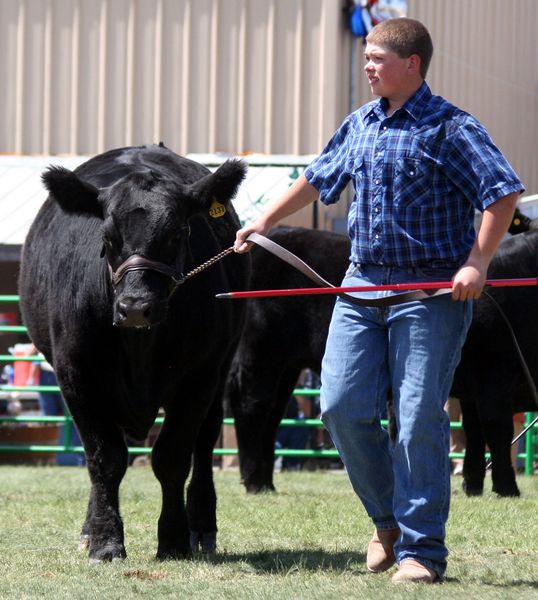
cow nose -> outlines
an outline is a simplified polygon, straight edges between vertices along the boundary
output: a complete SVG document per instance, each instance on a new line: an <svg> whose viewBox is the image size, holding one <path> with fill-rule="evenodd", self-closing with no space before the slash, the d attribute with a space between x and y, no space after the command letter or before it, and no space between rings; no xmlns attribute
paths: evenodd
<svg viewBox="0 0 538 600"><path fill-rule="evenodd" d="M151 324L152 313L150 301L128 297L120 300L117 305L117 312L114 324L123 327L149 327Z"/></svg>

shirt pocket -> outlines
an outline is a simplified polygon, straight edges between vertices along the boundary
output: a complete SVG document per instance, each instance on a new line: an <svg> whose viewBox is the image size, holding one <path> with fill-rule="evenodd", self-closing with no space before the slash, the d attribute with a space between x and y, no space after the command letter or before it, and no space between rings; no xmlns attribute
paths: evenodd
<svg viewBox="0 0 538 600"><path fill-rule="evenodd" d="M395 168L394 199L396 206L401 207L414 207L421 208L432 205L434 198L432 191L432 186L434 182L434 166L423 157L408 156L397 157Z"/></svg>

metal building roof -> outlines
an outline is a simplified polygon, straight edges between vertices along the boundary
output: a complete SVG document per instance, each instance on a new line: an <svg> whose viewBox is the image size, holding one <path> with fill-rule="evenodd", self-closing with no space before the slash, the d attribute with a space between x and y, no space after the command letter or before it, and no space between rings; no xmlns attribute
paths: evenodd
<svg viewBox="0 0 538 600"><path fill-rule="evenodd" d="M18 246L23 244L29 228L41 205L47 197L47 193L41 182L41 174L50 165L61 165L72 170L86 160L88 156L44 156L0 155L0 245ZM277 155L250 155L242 158L249 164L247 177L233 203L243 222L251 220L261 211L264 204L283 193L313 156ZM230 157L216 154L192 154L187 156L213 169Z"/></svg>
<svg viewBox="0 0 538 600"><path fill-rule="evenodd" d="M62 165L72 170L87 158L80 156L75 157L23 156L8 156L0 156L0 244L7 245L22 245L30 225L47 195L40 178L42 172L51 164Z"/></svg>

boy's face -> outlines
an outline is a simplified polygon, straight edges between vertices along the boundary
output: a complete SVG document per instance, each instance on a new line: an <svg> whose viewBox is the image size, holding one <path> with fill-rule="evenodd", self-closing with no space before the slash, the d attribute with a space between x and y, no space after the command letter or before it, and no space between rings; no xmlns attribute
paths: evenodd
<svg viewBox="0 0 538 600"><path fill-rule="evenodd" d="M410 62L412 57L406 58L401 58L395 53L382 46L369 43L366 46L364 55L366 62L364 68L371 90L374 95L381 96L389 99L397 99L403 95L407 94L411 83L410 78L412 74L410 70Z"/></svg>

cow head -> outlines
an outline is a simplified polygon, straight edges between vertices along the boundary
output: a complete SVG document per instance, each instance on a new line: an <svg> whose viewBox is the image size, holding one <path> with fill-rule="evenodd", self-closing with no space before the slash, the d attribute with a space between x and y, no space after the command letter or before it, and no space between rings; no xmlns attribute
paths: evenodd
<svg viewBox="0 0 538 600"><path fill-rule="evenodd" d="M189 219L197 214L207 214L214 199L225 206L233 198L246 172L246 166L241 161L227 161L216 171L188 184L150 169L128 173L108 187L99 189L82 180L74 173L63 168L51 167L43 176L43 180L52 197L66 213L98 217L102 222L102 257L106 257L114 290L113 320L115 326L148 328L162 321L166 315L169 297L183 273L187 256L190 229Z"/></svg>

